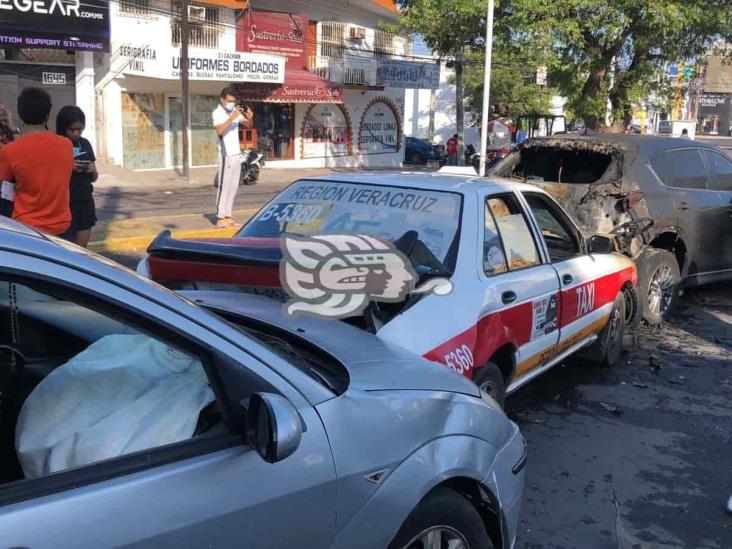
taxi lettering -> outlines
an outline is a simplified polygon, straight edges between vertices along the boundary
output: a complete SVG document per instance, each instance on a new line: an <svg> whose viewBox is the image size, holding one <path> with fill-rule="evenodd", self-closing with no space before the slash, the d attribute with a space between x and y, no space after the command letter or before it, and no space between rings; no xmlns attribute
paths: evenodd
<svg viewBox="0 0 732 549"><path fill-rule="evenodd" d="M444 355L444 360L446 365L453 370L461 374L462 374L470 370L474 364L474 359L470 349L467 345L463 345L458 348Z"/></svg>
<svg viewBox="0 0 732 549"><path fill-rule="evenodd" d="M594 310L595 296L595 283L591 283L587 285L576 288L577 294L577 317L584 316Z"/></svg>

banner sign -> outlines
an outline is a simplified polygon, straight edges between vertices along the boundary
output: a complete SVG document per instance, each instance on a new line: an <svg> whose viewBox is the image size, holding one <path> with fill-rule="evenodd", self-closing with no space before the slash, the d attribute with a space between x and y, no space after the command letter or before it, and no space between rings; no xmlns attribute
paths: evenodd
<svg viewBox="0 0 732 549"><path fill-rule="evenodd" d="M309 25L308 16L296 14L267 12L258 12L250 10L241 17L237 26L237 50L246 52L261 53L285 57L287 61L287 69L300 70L306 69L308 64L307 51L308 40L314 45L316 38Z"/></svg>
<svg viewBox="0 0 732 549"><path fill-rule="evenodd" d="M411 61L387 59L379 59L377 67L377 85L385 87L408 89L438 89L440 86L440 67L439 62L433 62Z"/></svg>
<svg viewBox="0 0 732 549"><path fill-rule="evenodd" d="M210 50L201 48L189 48L189 79L194 80L228 81L235 82L255 82L277 84L284 82L285 76L285 58L274 56L251 53ZM181 66L179 48L170 46L141 46L129 44L121 44L118 48L120 61L126 65L122 68L123 74L175 80L179 79Z"/></svg>
<svg viewBox="0 0 732 549"><path fill-rule="evenodd" d="M0 0L0 46L9 47L48 48L110 52L110 17L109 2L102 0L19 0Z"/></svg>
<svg viewBox="0 0 732 549"><path fill-rule="evenodd" d="M401 149L401 130L400 117L396 106L387 97L380 97L374 99L368 104L360 121L358 135L358 143L359 151L363 154L375 154L396 153Z"/></svg>

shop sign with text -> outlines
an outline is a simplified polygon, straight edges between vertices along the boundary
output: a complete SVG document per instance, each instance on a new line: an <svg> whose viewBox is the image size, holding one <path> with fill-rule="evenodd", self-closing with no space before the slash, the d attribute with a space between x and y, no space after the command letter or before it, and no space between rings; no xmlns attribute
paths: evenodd
<svg viewBox="0 0 732 549"><path fill-rule="evenodd" d="M285 78L285 58L276 56L239 52L220 51L197 48L189 48L189 79L194 80L203 80L281 84ZM179 47L142 46L131 44L121 44L114 48L119 51L120 62L124 64L122 70L123 74L165 79L179 79L181 74L181 64Z"/></svg>
<svg viewBox="0 0 732 549"><path fill-rule="evenodd" d="M400 151L401 137L401 128L399 115L395 106L387 98L379 98L370 102L365 111L359 126L358 144L361 154L375 154L394 153Z"/></svg>
<svg viewBox="0 0 732 549"><path fill-rule="evenodd" d="M408 89L438 89L440 86L440 66L438 62L430 62L384 59L379 59L377 67L377 84L384 87Z"/></svg>
<svg viewBox="0 0 732 549"><path fill-rule="evenodd" d="M108 52L110 48L110 17L109 2L101 0L18 0L0 0L0 47L46 48Z"/></svg>
<svg viewBox="0 0 732 549"><path fill-rule="evenodd" d="M308 41L314 44L316 39L315 33L311 27L307 16L298 14L266 12L261 12L250 10L242 15L237 24L237 50L245 52L260 53L285 57L288 69L302 70L307 68L307 47Z"/></svg>

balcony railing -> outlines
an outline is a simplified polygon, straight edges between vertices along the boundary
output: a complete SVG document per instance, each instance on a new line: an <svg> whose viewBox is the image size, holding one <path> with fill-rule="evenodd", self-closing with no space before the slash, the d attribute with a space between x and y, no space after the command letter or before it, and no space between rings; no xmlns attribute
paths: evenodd
<svg viewBox="0 0 732 549"><path fill-rule="evenodd" d="M371 86L376 85L377 63L375 59L368 59L351 57L337 58L330 58L311 56L309 59L309 70L314 73L327 80L337 83L350 85Z"/></svg>

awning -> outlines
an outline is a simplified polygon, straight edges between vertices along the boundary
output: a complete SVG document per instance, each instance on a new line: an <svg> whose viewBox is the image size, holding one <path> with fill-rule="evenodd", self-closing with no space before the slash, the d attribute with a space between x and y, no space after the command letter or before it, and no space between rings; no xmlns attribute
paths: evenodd
<svg viewBox="0 0 732 549"><path fill-rule="evenodd" d="M286 69L285 80L284 84L276 84L240 83L235 86L242 101L256 101L286 103L343 103L343 91L342 87L315 74L304 70L294 70Z"/></svg>

